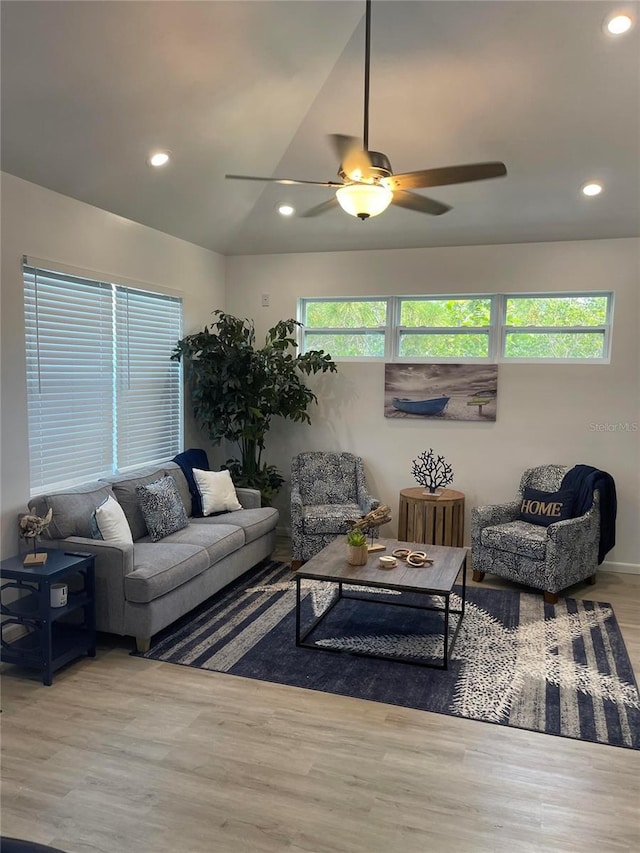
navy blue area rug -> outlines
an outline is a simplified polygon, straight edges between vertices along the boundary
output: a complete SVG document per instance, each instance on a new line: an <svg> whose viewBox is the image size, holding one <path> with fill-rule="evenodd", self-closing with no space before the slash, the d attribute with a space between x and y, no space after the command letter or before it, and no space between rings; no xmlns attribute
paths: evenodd
<svg viewBox="0 0 640 853"><path fill-rule="evenodd" d="M387 605L392 602L424 604L424 597L360 587L344 587L367 600L341 599L309 637L321 650L295 647L295 576L285 564L268 560L160 634L144 657L209 670L611 745L640 749L640 701L636 681L613 610L609 604L565 598L554 606L544 604L542 595L484 588L468 588L465 615L446 672L406 663L328 651L392 653L410 660L442 660L443 614ZM336 584L302 580L302 629L325 611L337 594ZM459 596L452 595L452 607L459 606ZM450 616L452 628L458 617Z"/></svg>

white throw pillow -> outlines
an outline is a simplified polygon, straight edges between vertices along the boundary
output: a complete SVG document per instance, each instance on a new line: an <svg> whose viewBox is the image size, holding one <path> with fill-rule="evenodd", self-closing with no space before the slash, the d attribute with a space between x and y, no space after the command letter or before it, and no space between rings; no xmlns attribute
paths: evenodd
<svg viewBox="0 0 640 853"><path fill-rule="evenodd" d="M110 495L101 505L96 508L95 513L96 524L104 541L118 541L133 544L133 539L129 525L123 510L117 500Z"/></svg>
<svg viewBox="0 0 640 853"><path fill-rule="evenodd" d="M229 470L218 471L207 471L194 468L193 475L202 499L203 515L207 516L216 512L241 510L242 506L238 500Z"/></svg>

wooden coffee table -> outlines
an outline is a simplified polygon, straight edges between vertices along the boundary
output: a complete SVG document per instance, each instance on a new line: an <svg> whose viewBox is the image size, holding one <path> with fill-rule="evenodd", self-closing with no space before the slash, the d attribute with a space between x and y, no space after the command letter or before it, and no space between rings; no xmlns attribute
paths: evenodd
<svg viewBox="0 0 640 853"><path fill-rule="evenodd" d="M386 550L371 553L365 566L352 566L347 563L345 537L338 537L299 569L296 574L296 645L301 647L387 659L446 670L464 616L466 592L466 548L418 544L380 538L379 543L386 545ZM350 590L345 591L344 585L354 585L422 595L427 603L432 596L444 598L444 607L432 602L421 605L388 599L374 602L379 606L396 606L443 612L443 644L442 663L414 659L406 656L332 648L305 641L335 606L345 598L371 602L373 599L361 597ZM301 582L305 579L338 584L337 595L324 611L303 631L301 624ZM391 555L398 547L425 551L434 562L419 568L410 566L398 559L396 568L388 570L379 568L379 558L382 554ZM451 609L450 600L460 569L462 569L462 592L460 609ZM449 615L458 615L457 623L451 635L449 623Z"/></svg>

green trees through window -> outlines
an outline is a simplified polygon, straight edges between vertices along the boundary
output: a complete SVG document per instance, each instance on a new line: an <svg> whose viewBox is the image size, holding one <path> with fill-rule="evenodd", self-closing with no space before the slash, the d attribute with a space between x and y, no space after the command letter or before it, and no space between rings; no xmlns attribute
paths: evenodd
<svg viewBox="0 0 640 853"><path fill-rule="evenodd" d="M600 359L604 358L605 338L605 329L607 322L609 297L601 295L565 297L512 297L506 299L505 322L506 328L504 356L509 358L562 359Z"/></svg>
<svg viewBox="0 0 640 853"><path fill-rule="evenodd" d="M597 296L559 297L507 297L506 314L506 326L543 326L550 327L565 326L572 327L604 325L607 321L608 296Z"/></svg>
<svg viewBox="0 0 640 853"><path fill-rule="evenodd" d="M412 327L424 326L429 327L480 327L489 325L491 316L491 298L482 298L480 299L455 299L401 300L401 325Z"/></svg>
<svg viewBox="0 0 640 853"><path fill-rule="evenodd" d="M384 327L387 322L387 299L377 301L368 300L364 301L309 301L307 307L305 325L311 328L373 328Z"/></svg>
<svg viewBox="0 0 640 853"><path fill-rule="evenodd" d="M455 360L606 360L610 345L612 293L551 294L414 297L395 297L360 299L300 299L300 318L304 326L303 350L323 348L335 358Z"/></svg>

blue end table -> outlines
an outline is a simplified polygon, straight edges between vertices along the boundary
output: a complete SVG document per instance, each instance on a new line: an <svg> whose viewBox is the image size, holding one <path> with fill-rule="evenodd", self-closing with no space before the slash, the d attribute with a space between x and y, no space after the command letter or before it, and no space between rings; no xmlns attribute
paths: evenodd
<svg viewBox="0 0 640 853"><path fill-rule="evenodd" d="M51 685L53 673L67 663L84 654L94 657L96 652L95 591L94 556L90 554L72 553L48 548L45 565L23 566L23 556L12 557L0 563L0 611L5 618L0 629L2 661L38 669L42 672L43 685ZM67 605L53 608L50 602L51 584L74 579L82 588L69 590ZM13 624L23 628L22 636L10 641L5 640L5 631ZM5 604L6 590L17 590L18 598ZM73 620L66 618L75 613L80 616Z"/></svg>

